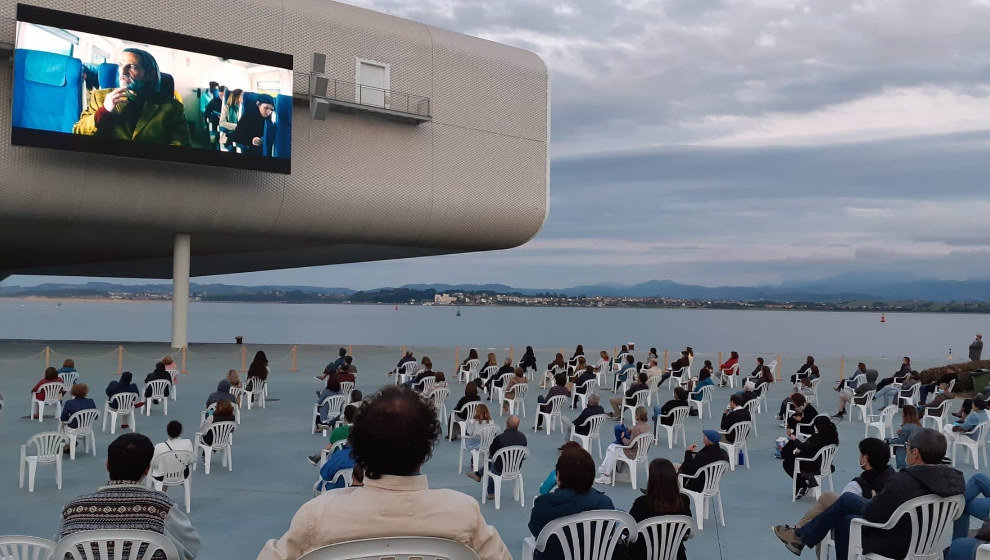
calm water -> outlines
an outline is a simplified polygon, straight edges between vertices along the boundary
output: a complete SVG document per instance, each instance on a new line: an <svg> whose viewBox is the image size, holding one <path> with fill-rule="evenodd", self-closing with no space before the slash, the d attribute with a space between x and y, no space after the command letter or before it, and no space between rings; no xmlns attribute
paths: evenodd
<svg viewBox="0 0 990 560"><path fill-rule="evenodd" d="M571 347L579 341L590 348L612 347L632 339L642 351L651 346L674 349L689 345L699 350L732 348L746 354L773 353L866 356L898 356L906 354L921 358L945 357L950 349L957 358L965 355L975 333L990 331L990 316L974 314L887 314L887 323L881 324L879 314L824 312L642 309L538 308L508 307L497 308L463 307L459 318L454 307L342 305L239 304L235 303L190 303L190 342L231 342L236 334L254 343L455 346L502 346ZM134 302L63 302L59 308L54 301L0 299L0 338L15 339L122 341L169 341L171 308L168 303Z"/></svg>

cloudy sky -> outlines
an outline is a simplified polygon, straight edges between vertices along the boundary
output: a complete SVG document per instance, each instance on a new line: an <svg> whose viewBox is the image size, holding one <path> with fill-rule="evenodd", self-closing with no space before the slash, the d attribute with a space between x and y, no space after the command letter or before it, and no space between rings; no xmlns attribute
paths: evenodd
<svg viewBox="0 0 990 560"><path fill-rule="evenodd" d="M754 285L813 279L843 273L899 277L990 278L990 33L990 0L807 1L803 0L353 0L356 5L525 48L541 55L550 69L552 84L551 216L541 233L524 247L498 252L266 272L199 279L244 284L279 283L367 287L408 282L499 282L524 287L559 287L598 282L634 283L656 278L707 285ZM11 277L5 285L33 283L50 278Z"/></svg>

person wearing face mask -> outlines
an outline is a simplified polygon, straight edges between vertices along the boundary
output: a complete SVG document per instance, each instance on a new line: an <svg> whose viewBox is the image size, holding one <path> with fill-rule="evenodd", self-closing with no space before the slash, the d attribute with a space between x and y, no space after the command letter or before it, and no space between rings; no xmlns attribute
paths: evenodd
<svg viewBox="0 0 990 560"><path fill-rule="evenodd" d="M182 102L176 99L171 79L164 82L156 60L149 52L135 48L125 48L117 61L120 67L120 87L100 89L92 92L89 103L73 127L73 134L95 136L116 140L127 140L176 146L190 146L190 138Z"/></svg>

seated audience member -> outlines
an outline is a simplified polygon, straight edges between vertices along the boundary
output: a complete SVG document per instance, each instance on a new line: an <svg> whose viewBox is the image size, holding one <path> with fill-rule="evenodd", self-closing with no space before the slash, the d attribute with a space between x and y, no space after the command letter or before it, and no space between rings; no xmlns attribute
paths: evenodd
<svg viewBox="0 0 990 560"><path fill-rule="evenodd" d="M320 476L323 483L323 490L330 490L346 487L346 481L342 479L333 482L334 476L340 471L346 469L354 469L355 463L350 445L345 443L344 446L334 451L320 469Z"/></svg>
<svg viewBox="0 0 990 560"><path fill-rule="evenodd" d="M488 353L486 362L482 363L479 369L479 375L478 379L481 384L479 388L485 389L489 386L494 374L486 370L491 367L498 368L497 357L495 353Z"/></svg>
<svg viewBox="0 0 990 560"><path fill-rule="evenodd" d="M647 422L648 414L645 406L640 406L635 409L635 423L631 429L625 430L619 438L620 443L611 443L606 450L602 465L598 471L598 477L594 479L596 484L611 484L613 472L617 461L616 457L618 453L623 452L627 458L631 459L636 457L638 450L636 446L625 449L623 447L629 446L636 437L644 433L651 433L651 428ZM620 424L617 428L623 428Z"/></svg>
<svg viewBox="0 0 990 560"><path fill-rule="evenodd" d="M587 393L588 387L584 385L589 381L597 380L597 375L595 374L594 367L589 365L585 365L580 369L575 371L575 375L569 389L573 389L572 392L574 395L573 401L576 405L579 401L577 395Z"/></svg>
<svg viewBox="0 0 990 560"><path fill-rule="evenodd" d="M315 498L303 505L295 514L286 533L277 540L269 540L259 554L258 560L294 560L311 550L337 542L380 537L416 535L452 539L464 543L486 559L507 560L512 557L495 529L486 523L475 498L449 489L429 489L427 476L419 473L431 455L441 434L440 422L432 405L413 391L389 386L370 399L356 414L349 439L356 467L364 470L364 486L335 490L332 499Z"/></svg>
<svg viewBox="0 0 990 560"><path fill-rule="evenodd" d="M629 512L637 523L651 518L672 515L692 517L690 498L682 493L678 483L678 475L673 463L664 458L658 458L651 461L648 468L648 483L645 495L636 498ZM646 560L653 557L647 554L644 539L640 539L630 545L628 556L629 560ZM687 560L685 549L683 541L677 552L676 560ZM690 538L690 532L684 539Z"/></svg>
<svg viewBox="0 0 990 560"><path fill-rule="evenodd" d="M425 355L421 360L422 369L420 369L416 376L408 380L403 384L407 387L413 388L421 392L426 378L431 378L435 379L436 374L432 369L432 362L430 358Z"/></svg>
<svg viewBox="0 0 990 560"><path fill-rule="evenodd" d="M57 370L57 374L70 373L79 373L75 367L74 360L70 358L63 360L63 366Z"/></svg>
<svg viewBox="0 0 990 560"><path fill-rule="evenodd" d="M775 380L774 375L769 366L763 366L759 372L755 376L747 378L747 382L752 382L755 388L764 383L772 384ZM754 390L758 396L759 391Z"/></svg>
<svg viewBox="0 0 990 560"><path fill-rule="evenodd" d="M557 488L557 475L556 466L550 471L547 477L541 485L539 489L539 495L545 495ZM568 441L558 448L559 453L567 449L572 448L581 448L583 449L579 443L575 441Z"/></svg>
<svg viewBox="0 0 990 560"><path fill-rule="evenodd" d="M955 368L948 366L945 373L938 378L935 382L921 385L919 390L920 404L925 405L929 394L936 392L937 387L944 385L947 387L951 383L957 380L957 374Z"/></svg>
<svg viewBox="0 0 990 560"><path fill-rule="evenodd" d="M724 439L729 443L734 443L734 433L727 431L734 425L740 422L751 422L752 418L749 410L744 406L745 402L741 396L734 394L730 396L730 401L728 406L723 413L720 425L721 431L725 434Z"/></svg>
<svg viewBox="0 0 990 560"><path fill-rule="evenodd" d="M917 406L927 409L933 409L938 408L944 401L954 399L957 394L948 391L948 384L939 384L934 393L929 394L934 396L930 404ZM963 403L967 408L967 414L971 409L971 399L964 399ZM902 397L910 397L910 391L906 395L902 390ZM982 397L982 393L976 396L986 401L987 399ZM962 418L957 414L952 415ZM966 401L970 401L967 406ZM934 410L932 412L934 415Z"/></svg>
<svg viewBox="0 0 990 560"><path fill-rule="evenodd" d="M235 398L233 394L230 393L231 384L226 377L218 382L216 391L210 394L206 400L206 406L209 406L220 401L224 401L233 402Z"/></svg>
<svg viewBox="0 0 990 560"><path fill-rule="evenodd" d="M528 381L526 375L526 371L521 366L514 369L514 377L509 378L506 389L504 393L504 397L511 400L516 398L516 392L514 387L521 385L527 385ZM507 413L509 409L507 400L502 402L502 410L503 414Z"/></svg>
<svg viewBox="0 0 990 560"><path fill-rule="evenodd" d="M503 448L511 446L527 446L527 437L518 430L520 421L519 417L513 414L507 418L505 430L494 438L489 447L487 458L489 471L494 474L501 474L503 466L500 458L494 458L495 453ZM484 465L478 465L476 471L466 473L468 477L480 482L483 475ZM489 479L487 487L487 499L494 499L494 479Z"/></svg>
<svg viewBox="0 0 990 560"><path fill-rule="evenodd" d="M576 364L579 357L584 357L584 350L582 344L577 344L575 351L572 355L569 361Z"/></svg>
<svg viewBox="0 0 990 560"><path fill-rule="evenodd" d="M37 401L43 401L47 398L45 392L40 390L41 386L47 383L57 382L61 381L58 375L58 370L53 367L48 367L45 371L42 379L37 382L31 391ZM61 390L60 395L61 398L61 393L65 393Z"/></svg>
<svg viewBox="0 0 990 560"><path fill-rule="evenodd" d="M733 375L732 370L739 362L739 356L737 351L730 351L730 358L723 363L719 365L719 370L720 386L724 386L727 382L727 376Z"/></svg>
<svg viewBox="0 0 990 560"><path fill-rule="evenodd" d="M625 393L625 397L619 396L611 397L609 400L613 411L609 413L610 418L621 419L621 413L623 404L633 406L637 404L633 395L637 392L643 390L650 390L646 383L648 375L644 372L637 373L636 381L629 386Z"/></svg>
<svg viewBox="0 0 990 560"><path fill-rule="evenodd" d="M341 366L346 365L345 359L347 355L347 349L342 347L338 351L338 358L334 361L328 364L321 375L315 376L316 379L322 380L326 380L326 378L340 370Z"/></svg>
<svg viewBox="0 0 990 560"><path fill-rule="evenodd" d="M687 350L681 351L681 357L677 360L670 364L670 366L667 370L661 377L660 383L665 382L672 374L679 372L683 382L687 382L686 369L684 368L689 368L692 360L692 357Z"/></svg>
<svg viewBox="0 0 990 560"><path fill-rule="evenodd" d="M796 384L800 379L807 378L815 379L820 377L820 373L819 368L815 365L815 361L814 357L809 355L806 359L806 362L799 368L795 374L791 376L790 380L792 384Z"/></svg>
<svg viewBox="0 0 990 560"><path fill-rule="evenodd" d="M808 459L814 457L820 450L828 445L838 445L839 441L836 426L826 417L816 417L812 423L813 434L802 442L793 432L788 434L788 441L781 450L781 457L783 461L783 468L789 477L793 477L797 458ZM821 465L820 459L815 461L802 461L800 474L798 478L795 498L799 499L803 497L809 488L817 485L813 475L820 475Z"/></svg>
<svg viewBox="0 0 990 560"><path fill-rule="evenodd" d="M750 373L749 377L757 377L762 373L765 363L764 359L761 357L757 357L757 362L756 366L752 372Z"/></svg>
<svg viewBox="0 0 990 560"><path fill-rule="evenodd" d="M783 427L792 432L796 432L798 424L810 424L819 414L816 408L807 399L803 394L797 393L791 396L791 402L794 412L786 419Z"/></svg>
<svg viewBox="0 0 990 560"><path fill-rule="evenodd" d="M715 462L729 460L727 452L718 444L721 439L721 434L712 429L702 430L703 436L703 446L699 451L697 443L689 445L685 451L683 462L679 465L675 465L679 474L690 476L694 475L704 467ZM684 488L693 491L699 492L703 490L705 481L703 476L684 480Z"/></svg>
<svg viewBox="0 0 990 560"><path fill-rule="evenodd" d="M165 369L169 374L171 378L170 380L173 386L178 384L179 377L180 371L178 366L170 355L166 355L161 359L161 363L162 363Z"/></svg>
<svg viewBox="0 0 990 560"><path fill-rule="evenodd" d="M659 367L658 363L658 359L654 357L649 357L645 371L647 374L648 378L662 378L663 374L663 370ZM659 386L659 380L658 383Z"/></svg>
<svg viewBox="0 0 990 560"><path fill-rule="evenodd" d="M858 383L855 389L848 387L843 388L838 394L839 410L832 418L842 419L846 413L846 407L848 403L859 404L870 404L867 400L867 392L876 390L876 381L878 377L878 372L872 369L868 369L865 375L865 381Z"/></svg>
<svg viewBox="0 0 990 560"><path fill-rule="evenodd" d="M658 422L663 425L673 425L673 418L669 416L665 418L674 408L681 407L689 407L687 400L688 395L686 390L682 387L678 386L673 389L673 398L662 405L654 405L653 414L653 418L654 422Z"/></svg>
<svg viewBox="0 0 990 560"><path fill-rule="evenodd" d="M603 408L600 404L600 398L597 393L593 393L587 396L587 405L578 416L573 421L569 418L562 414L563 430L565 441L570 441L571 435L571 428L574 428L575 433L586 436L589 434L590 427L585 425L585 421L592 416L606 414Z"/></svg>
<svg viewBox="0 0 990 560"><path fill-rule="evenodd" d="M119 379L111 381L108 385L105 392L109 400L115 395L122 393L133 393L139 397L140 395L138 388L132 381L132 373L125 371L120 375ZM109 405L111 409L117 409L116 401L110 401ZM145 404L136 402L133 407L138 408ZM122 428L129 428L128 424L122 424Z"/></svg>
<svg viewBox="0 0 990 560"><path fill-rule="evenodd" d="M465 387L465 394L457 402L452 412L457 420L461 420L462 421L467 419L467 413L460 410L465 404L481 400L478 391L478 386L475 381L470 381ZM451 435L457 438L460 425L455 423L453 429L456 431Z"/></svg>
<svg viewBox="0 0 990 560"><path fill-rule="evenodd" d="M63 404L62 412L60 418L61 423L70 429L78 428L78 424L75 419L69 422L69 418L74 414L83 410L96 409L96 404L92 399L87 398L88 392L88 386L83 383L77 383L71 387L70 393L73 398Z"/></svg>
<svg viewBox="0 0 990 560"><path fill-rule="evenodd" d="M262 351L257 351L251 363L248 368L247 377L247 383L252 383L251 379L258 379L262 381L267 381L270 371L268 364L269 363L265 353Z"/></svg>
<svg viewBox="0 0 990 560"><path fill-rule="evenodd" d="M210 429L214 423L225 421L235 422L234 409L232 403L228 400L220 400L213 411L208 412L206 418L198 429L196 435L205 445L212 445L213 441L213 433Z"/></svg>
<svg viewBox="0 0 990 560"><path fill-rule="evenodd" d="M961 421L946 425L943 430L949 444L953 443L957 439L963 435L975 440L977 434L963 434L963 432L968 432L983 422L990 421L987 411L987 403L981 398L974 398L972 404L972 411Z"/></svg>
<svg viewBox="0 0 990 560"><path fill-rule="evenodd" d="M316 404L318 405L315 432L322 431L322 426L333 426L338 418L336 411L332 418L328 416L329 412L329 404L323 403L327 398L341 395L341 387L339 382L331 375L327 381L324 390L317 392Z"/></svg>
<svg viewBox="0 0 990 560"><path fill-rule="evenodd" d="M907 467L905 446L914 432L922 428L917 407L910 405L905 405L901 410L902 422L894 437L889 439L888 443L894 447L897 469L900 470Z"/></svg>
<svg viewBox="0 0 990 560"><path fill-rule="evenodd" d="M893 373L890 377L880 380L877 386L879 390L895 382L895 380L905 378L912 370L910 357L904 356L899 370Z"/></svg>
<svg viewBox="0 0 990 560"><path fill-rule="evenodd" d="M525 372L531 369L538 371L537 361L532 346L527 346L524 354L520 360L517 366Z"/></svg>
<svg viewBox="0 0 990 560"><path fill-rule="evenodd" d="M984 522L976 536L976 540L980 540L976 545L984 544L984 541L990 541L990 524L986 523L990 516L990 476L983 473L974 473L967 482L964 491L965 505L963 513L953 524L953 546L958 549L963 547L955 545L956 540L968 537L971 516ZM950 552L946 559L962 558L973 559L973 555L962 555L958 551L956 557ZM975 546L971 548L967 547L971 551L975 550Z"/></svg>
<svg viewBox="0 0 990 560"><path fill-rule="evenodd" d="M182 560L193 560L199 551L200 541L197 532L182 509L164 493L145 488L141 481L149 472L155 448L147 437L138 433L127 433L118 437L108 445L106 466L110 481L95 492L77 497L66 504L62 511L59 537L65 537L76 532L92 530L137 530L150 531L161 534L173 542Z"/></svg>
<svg viewBox="0 0 990 560"><path fill-rule="evenodd" d="M858 362L857 368L849 378L840 380L834 390L838 392L847 387L855 389L859 383L860 383L866 380L867 367L864 362Z"/></svg>
<svg viewBox="0 0 990 560"><path fill-rule="evenodd" d="M146 384L155 380L167 380L171 384L172 376L165 368L164 364L161 362L156 362L154 371L146 375L144 382ZM151 387L146 387L144 395L145 399L151 397L152 393ZM169 396L169 388L166 386L165 397Z"/></svg>
<svg viewBox="0 0 990 560"><path fill-rule="evenodd" d="M239 376L237 370L233 369L229 369L227 373L226 378L229 383L230 387L238 388L242 388L242 384Z"/></svg>
<svg viewBox="0 0 990 560"><path fill-rule="evenodd" d="M346 440L349 436L353 420L359 407L353 403L347 405L344 409L344 422L338 424L329 434L329 442L323 449L329 451L338 441ZM308 456L308 460L312 465L317 466L321 458L320 452L315 455Z"/></svg>
<svg viewBox="0 0 990 560"><path fill-rule="evenodd" d="M477 452L480 447L481 439L477 437L477 433L481 427L494 425L492 417L488 408L485 404L480 404L475 410L474 416L465 423L465 435L464 447L470 452L472 457L476 456ZM471 470L480 470L480 465L476 465Z"/></svg>
<svg viewBox="0 0 990 560"><path fill-rule="evenodd" d="M435 372L434 381L433 386L427 391L423 395L425 398L430 398L434 391L440 388L448 388L444 372Z"/></svg>
<svg viewBox="0 0 990 560"><path fill-rule="evenodd" d="M502 365L498 370L495 375L489 377L487 384L489 395L495 387L502 388L502 384L500 377L505 374L514 373L515 369L512 363L512 358L506 357Z"/></svg>
<svg viewBox="0 0 990 560"><path fill-rule="evenodd" d="M414 354L412 350L407 350L401 359L397 363L396 367L392 370L387 372L388 376L391 376L397 372L408 362L415 362Z"/></svg>
<svg viewBox="0 0 990 560"><path fill-rule="evenodd" d="M913 386L919 382L919 374L915 371L910 371L900 384L901 385L890 384L878 389L873 399L880 402L881 408L894 404L899 404L899 397L911 397L913 390Z"/></svg>
<svg viewBox="0 0 990 560"><path fill-rule="evenodd" d="M914 498L929 494L947 497L964 494L965 483L962 473L952 467L941 464L946 451L946 438L935 430L923 428L912 435L907 446L908 468L893 475L884 488L871 499L851 492L844 493L833 503L798 529L782 530L775 527L775 532L791 552L799 555L804 546L814 547L834 530L834 549L839 560L845 560L849 545L849 529L851 520L858 517L874 523L885 523L899 506ZM877 531L863 531L863 552L891 558L905 558L910 541L911 521L905 516L891 530Z"/></svg>
<svg viewBox="0 0 990 560"><path fill-rule="evenodd" d="M711 360L704 360L703 364L698 376L700 380L702 373L707 373L707 377L712 377L714 373L714 368Z"/></svg>
<svg viewBox="0 0 990 560"><path fill-rule="evenodd" d="M624 363L616 374L613 392L617 391L618 387L623 383L627 381L630 373L631 372L635 373L636 370L635 359L632 354L626 354Z"/></svg>
<svg viewBox="0 0 990 560"><path fill-rule="evenodd" d="M556 463L557 489L547 494L538 496L534 502L528 527L533 536L537 537L545 526L553 520L585 511L614 509L613 503L608 496L592 487L595 476L595 463L590 454L581 447L568 447L563 449ZM536 551L533 558L547 560L563 560L565 556L560 543L556 538L551 538L543 552Z"/></svg>
<svg viewBox="0 0 990 560"><path fill-rule="evenodd" d="M882 491L893 478L895 472L889 465L889 450L884 442L876 438L867 438L859 441L859 465L863 472L848 483L839 494L832 491L824 491L813 506L806 513L794 527L787 525L780 525L774 526L774 532L785 544L791 552L800 555L801 548L792 548L789 544L793 539L795 530L802 527L838 500L840 494L849 493L859 495L868 500L872 499L874 495Z"/></svg>
<svg viewBox="0 0 990 560"><path fill-rule="evenodd" d="M173 420L166 425L167 440L155 445L154 450L154 456L170 451L194 451L193 444L191 440L181 437L183 428L180 422ZM162 481L164 477L164 473L159 470L153 470L150 475L156 480ZM190 469L186 466L185 474L187 477ZM195 456L191 458L195 461Z"/></svg>
<svg viewBox="0 0 990 560"><path fill-rule="evenodd" d="M566 397L570 397L570 392L566 387L567 374L559 373L554 376L555 383L546 394L538 396L537 401L540 411L545 412L550 412L552 406L546 403L555 396L562 395ZM540 430L543 417L539 417L535 430Z"/></svg>
<svg viewBox="0 0 990 560"><path fill-rule="evenodd" d="M340 383L348 382L355 383L356 381L356 375L357 368L350 363L351 356L345 356L345 363L335 372L330 376L334 378Z"/></svg>
<svg viewBox="0 0 990 560"><path fill-rule="evenodd" d="M810 396L811 397L815 396L815 392L812 387L811 380L806 378L800 381L799 386L795 389L794 393L802 394L808 401ZM782 400L778 414L774 417L778 420L782 420L787 410L787 405L792 402L791 394Z"/></svg>
<svg viewBox="0 0 990 560"><path fill-rule="evenodd" d="M568 368L568 372L567 372L570 376L575 377L583 372L588 365L585 356L582 355L573 360L573 365L569 362Z"/></svg>
<svg viewBox="0 0 990 560"><path fill-rule="evenodd" d="M711 376L711 370L702 368L699 373L699 376L696 382L692 380L688 385L687 389L692 400L699 402L703 400L703 395L701 391L704 387L715 386ZM692 409L692 416L697 415L697 410Z"/></svg>

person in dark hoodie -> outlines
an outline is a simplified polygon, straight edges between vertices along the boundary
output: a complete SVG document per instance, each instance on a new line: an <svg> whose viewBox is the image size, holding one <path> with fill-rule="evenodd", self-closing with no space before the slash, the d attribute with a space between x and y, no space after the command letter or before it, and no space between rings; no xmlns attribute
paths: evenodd
<svg viewBox="0 0 990 560"><path fill-rule="evenodd" d="M687 476L693 476L706 465L719 461L728 461L728 456L726 451L717 444L721 439L721 434L713 429L702 430L704 445L699 452L697 444L692 444L686 449L683 464L676 465L678 473ZM700 476L684 480L684 489L699 492L703 490L705 482L704 478Z"/></svg>
<svg viewBox="0 0 990 560"><path fill-rule="evenodd" d="M592 488L596 470L596 463L589 453L581 447L564 446L556 464L557 482L557 489L547 494L536 497L528 527L534 537L538 537L543 528L552 521L559 518L589 510L614 510L613 501L605 494ZM564 560L564 554L558 539L551 537L543 552L535 551L534 559L553 560Z"/></svg>
<svg viewBox="0 0 990 560"><path fill-rule="evenodd" d="M223 400L233 403L235 398L230 392L231 383L227 379L223 379L218 383L216 391L209 395L206 401L206 406L210 406L210 405Z"/></svg>
<svg viewBox="0 0 990 560"><path fill-rule="evenodd" d="M138 387L132 381L132 373L126 371L121 374L119 379L111 381L108 385L105 391L108 399L119 393L135 393L140 399L140 393ZM117 408L115 401L110 401L108 405L112 410ZM133 406L136 408L143 406L145 402L138 402ZM122 424L122 428L129 428L129 424Z"/></svg>
<svg viewBox="0 0 990 560"><path fill-rule="evenodd" d="M790 551L799 556L804 546L814 547L833 530L837 560L847 560L849 531L852 518L863 518L870 522L879 523L887 522L898 507L911 499L930 494L946 497L964 495L965 481L961 472L950 466L941 464L947 447L945 436L935 430L922 428L911 436L907 445L908 468L894 474L883 489L870 499L855 493L844 493L829 507L798 529L775 527L774 531ZM890 558L904 558L907 554L911 533L911 521L906 515L890 530L863 529L863 549L866 554L874 553Z"/></svg>
<svg viewBox="0 0 990 560"><path fill-rule="evenodd" d="M167 380L170 384L172 380L171 374L165 369L165 365L161 362L156 362L154 371L146 375L144 382L145 384L155 380ZM145 398L151 397L152 393L151 387L146 387L144 394ZM165 391L165 396L169 397L169 390L167 387Z"/></svg>

